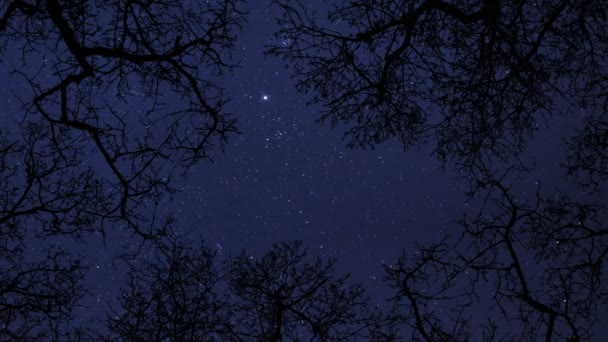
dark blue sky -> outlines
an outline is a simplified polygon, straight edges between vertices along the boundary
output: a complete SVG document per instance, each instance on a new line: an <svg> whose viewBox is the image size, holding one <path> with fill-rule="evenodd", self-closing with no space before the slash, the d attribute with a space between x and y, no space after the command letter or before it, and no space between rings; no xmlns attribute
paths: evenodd
<svg viewBox="0 0 608 342"><path fill-rule="evenodd" d="M425 150L404 152L397 142L384 144L371 151L346 149L340 129L317 123L317 107L306 107L307 97L297 93L282 60L264 57L264 46L273 43L274 18L280 13L258 2L249 2L246 6L248 20L237 44L234 59L241 66L221 80L230 101L226 109L237 114L241 134L232 136L224 152L215 153L213 163L204 162L190 170L186 177L176 180L174 186L181 190L172 201L166 201L166 210L175 213L178 218L177 228L202 239L211 247L219 248L222 255L237 254L243 247L255 255L263 253L275 242L301 239L307 246L310 254L337 257L340 272L352 272L353 280L362 281L377 298L389 296L384 291L382 263L390 263L415 242L429 242L441 236L441 230L453 228L451 221L466 209L462 190L465 184L458 180ZM94 288L93 303L99 300L98 309L105 310L105 303L116 295L118 275L111 266L112 258L121 248L110 241L107 251L97 241L82 249L92 270L89 279ZM115 238L123 241L129 237L117 233Z"/></svg>
<svg viewBox="0 0 608 342"><path fill-rule="evenodd" d="M268 7L265 1L251 1L246 5L247 19L236 47L234 59L241 66L220 80L230 101L226 109L236 114L241 134L231 136L224 152L215 152L214 163L204 162L191 169L185 177L176 179L174 185L180 191L172 201L166 201L164 210L175 213L178 218L177 228L205 241L208 246L219 249L221 255L237 254L243 247L257 256L266 251L275 242L302 239L311 254L337 257L339 272L351 272L354 280L363 282L375 298L385 298L390 295L381 281L384 275L381 265L392 261L416 242L430 242L439 238L444 230L453 231L458 227L452 222L466 211L475 211L474 203L466 203L463 191L465 183L433 157L428 147L404 152L398 142L381 144L371 151L345 149L340 127L334 128L316 123L318 107L306 107L307 96L296 93L288 72L280 60L267 58L263 55L264 45L273 43L274 18L281 13ZM88 239L88 245L79 244L73 247L81 252L90 269L87 281L91 286L92 296L85 302L93 308L83 311L83 315L99 315L105 312L108 303L117 295L122 274L111 266L113 258L129 241L129 235L117 230L108 234L107 249L98 236ZM558 162L563 156L558 129L541 134L532 144L527 155L536 159L538 173L520 184L524 193L539 177L548 191L561 183ZM2 121L6 123L15 107L15 102L7 103L12 96L5 84L1 91ZM10 88L19 93L20 85L11 84ZM315 1L314 6L325 6L323 1Z"/></svg>

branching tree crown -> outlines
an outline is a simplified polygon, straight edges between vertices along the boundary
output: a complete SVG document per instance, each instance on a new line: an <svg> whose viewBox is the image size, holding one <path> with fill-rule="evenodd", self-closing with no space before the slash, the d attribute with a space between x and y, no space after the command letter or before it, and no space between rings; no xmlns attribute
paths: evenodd
<svg viewBox="0 0 608 342"><path fill-rule="evenodd" d="M606 142L604 136L607 119L606 77L608 49L608 6L601 0L503 1L486 0L466 1L419 0L338 1L326 20L303 0L275 0L284 12L279 18L275 44L269 46L268 53L286 59L292 68L300 90L312 92L312 102L322 104L321 120L345 125L348 144L355 147L371 147L392 138L399 139L406 147L432 140L435 154L444 160L454 159L461 168L474 169L478 162L498 158L506 160L519 155L535 132L553 115L564 112L575 117L582 116L590 122L571 143L570 170L582 177L581 181L593 184L606 179Z"/></svg>
<svg viewBox="0 0 608 342"><path fill-rule="evenodd" d="M420 247L414 258L403 258L387 269L387 280L395 290L395 320L397 325L409 324L413 329L412 339L428 341L440 340L459 341L481 338L486 341L518 340L581 341L592 338L604 304L608 302L608 293L606 273L606 258L608 254L608 211L602 203L587 202L575 199L563 193L553 196L543 195L539 183L536 195L531 200L516 195L508 177L487 174L482 186L486 193L484 204L478 214L458 220L461 229L439 243ZM477 323L482 329L482 334L474 333L470 328ZM482 310L487 313L481 322L478 313Z"/></svg>
<svg viewBox="0 0 608 342"><path fill-rule="evenodd" d="M238 335L247 340L282 341L286 340L347 341L363 336L369 336L374 326L374 313L368 306L368 299L360 285L347 285L347 276L336 276L334 268L334 260L324 260L318 257L309 261L306 250L301 242L277 244L258 261L244 253L231 261L229 270L230 288L236 299L235 308L235 315L239 318Z"/></svg>
<svg viewBox="0 0 608 342"><path fill-rule="evenodd" d="M4 221L27 215L40 217L44 230L56 233L77 233L94 225L101 230L106 222L120 222L142 237L150 239L163 232L164 223L149 213L160 198L172 192L170 185L173 174L209 157L212 149L222 145L230 134L237 131L234 118L222 109L226 100L214 80L233 66L230 54L243 18L237 6L240 1L116 1L10 0L0 5L0 49L7 56L6 63L12 63L15 80L25 80L31 89L31 96L20 94L26 113L21 120L22 132L15 143L10 140L16 133L2 131L2 154L11 154L23 164L1 169L3 179L22 186L14 189L4 188L6 199L2 204L0 219Z"/></svg>
<svg viewBox="0 0 608 342"><path fill-rule="evenodd" d="M35 253L25 253L32 239L54 235L66 235L79 239L94 231L105 234L107 228L125 227L138 238L156 240L167 233L171 217L163 217L157 210L160 199L172 193L171 182L174 174L210 157L214 149L221 148L230 134L237 132L234 117L224 111L225 98L216 82L218 76L232 68L231 52L243 19L238 0L219 1L61 0L0 0L0 70L10 72L11 87L22 104L21 113L2 113L3 119L12 114L13 123L4 122L0 132L0 340L65 340L65 324L71 319L72 311L84 293L82 286L83 268L75 256L56 248L40 254L40 260L31 261Z"/></svg>
<svg viewBox="0 0 608 342"><path fill-rule="evenodd" d="M104 338L111 340L138 341L194 340L201 341L304 341L349 341L358 337L369 336L381 330L381 317L378 312L369 308L368 298L359 284L348 284L346 276L336 275L332 260L309 259L301 242L277 244L258 261L244 253L239 256L225 260L224 267L217 267L213 252L203 247L191 248L185 240L172 238L157 247L156 257L148 259L138 257L141 264L133 263L128 276L128 284L119 300L119 306L108 315L107 324L110 334Z"/></svg>
<svg viewBox="0 0 608 342"><path fill-rule="evenodd" d="M393 138L400 140L405 147L431 142L434 153L444 161L453 160L471 184L470 198L483 202L479 215L459 221L460 228L442 242L421 248L412 258L404 257L387 269L387 279L395 289L393 318L396 326L412 328L408 339L426 341L459 341L477 337L473 330L472 308L479 303L494 303L482 334L485 340L588 340L598 315L597 303L606 303L607 207L580 195L590 190L600 197L608 176L608 82L608 5L600 0L500 1L488 0L466 1L421 0L337 1L326 19L304 0L274 0L282 10L275 41L266 52L284 59L291 67L300 91L312 93L312 102L322 105L321 120L346 127L345 137L349 146L368 148ZM517 195L517 178L531 169L521 156L535 132L560 113L568 115L571 123L583 123L572 137L564 137L567 153L563 166L584 190L575 195L547 196L540 191L531 199ZM491 298L480 299L486 288L490 288ZM505 324L510 324L514 331L504 331Z"/></svg>
<svg viewBox="0 0 608 342"><path fill-rule="evenodd" d="M110 334L107 338L114 341L164 341L168 340L183 341L218 341L230 336L234 330L227 304L222 298L218 285L223 276L216 268L215 253L205 247L188 244L182 239L172 236L160 243L151 258L139 258L138 263L132 263L128 275L128 281L119 300L119 307L108 313L107 323Z"/></svg>

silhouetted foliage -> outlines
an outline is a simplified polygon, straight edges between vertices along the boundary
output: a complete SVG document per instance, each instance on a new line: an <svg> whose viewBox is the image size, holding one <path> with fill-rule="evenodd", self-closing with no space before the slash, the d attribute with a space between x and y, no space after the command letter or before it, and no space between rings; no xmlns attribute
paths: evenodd
<svg viewBox="0 0 608 342"><path fill-rule="evenodd" d="M26 248L23 237L15 227L11 227L12 231L5 231L6 224L0 233L0 341L26 341L41 340L58 341L64 339L69 330L68 325L74 317L73 310L85 292L82 282L83 278L83 268L77 258L59 248L46 248L40 252L44 259L32 261L24 256Z"/></svg>
<svg viewBox="0 0 608 342"><path fill-rule="evenodd" d="M32 237L56 233L60 228L58 222L65 222L67 227L78 236L89 228L92 206L96 194L95 187L85 173L73 173L69 170L76 162L66 160L54 146L49 146L44 142L47 131L39 125L28 124L23 126L23 140L0 131L0 341L59 340L67 334L66 325L72 317L72 311L85 293L83 286L83 267L77 258L61 248L47 248L45 243L32 244ZM69 233L66 228L60 233Z"/></svg>
<svg viewBox="0 0 608 342"><path fill-rule="evenodd" d="M157 256L142 259L142 266L133 265L130 270L128 286L119 300L121 306L108 315L109 340L142 341L188 340L207 341L282 341L286 340L295 341L307 340L316 341L347 341L359 336L367 336L380 330L380 314L369 308L368 299L360 285L348 285L346 276L337 276L333 268L333 260L314 259L309 261L301 242L278 244L258 261L244 253L240 256L226 260L225 268L219 270L214 263L214 254L206 248L192 249L180 242L174 241L162 246L157 250Z"/></svg>
<svg viewBox="0 0 608 342"><path fill-rule="evenodd" d="M439 243L421 248L411 260L404 257L387 270L389 282L397 292L395 297L397 316L414 328L413 340L469 341L472 325L482 322L479 317L472 317L474 306L486 308L482 336L475 336L487 341L510 340L580 341L592 338L591 329L597 322L599 309L608 302L608 291L606 275L606 256L608 252L608 213L602 204L577 201L564 194L544 198L539 187L535 197L531 201L515 195L505 176L499 177L488 175L480 186L488 191L480 213L471 218L465 217L459 221L462 229Z"/></svg>
<svg viewBox="0 0 608 342"><path fill-rule="evenodd" d="M276 39L267 51L291 63L300 91L313 91L312 102L322 104L321 120L346 127L345 138L352 147L371 147L390 139L399 139L406 147L434 141L434 153L444 161L454 160L471 182L470 197L484 196L479 214L459 220L460 230L386 267L387 281L394 291L392 312L387 317L371 307L362 287L335 273L333 259L309 258L301 242L278 244L258 260L244 253L217 267L214 252L202 246L192 246L170 234L172 218L159 213L159 201L173 193L172 176L207 158L237 130L233 116L223 110L226 101L216 79L233 66L230 56L242 18L237 1L131 0L10 0L0 3L0 53L14 80L23 80L30 90L18 91L24 112L15 117L15 125L0 129L0 339L13 340L100 339L134 341L194 340L350 340L354 339L435 341L498 340L583 340L591 338L599 307L608 303L605 259L608 254L607 206L562 194L547 197L539 188L533 199L516 196L511 176L526 169L518 158L537 129L559 112L580 117L581 129L566 141L568 159L562 164L584 189L596 192L608 179L607 83L608 5L602 0L495 1L389 0L340 1L325 21L303 0L273 0L283 11ZM83 268L76 258L60 248L45 248L41 261L26 253L26 240L63 234L78 239L94 231L104 234L108 225L127 227L136 237L154 241L154 253L131 260L127 281L116 307L108 312L106 332L71 328L72 311L85 292L82 286ZM490 171L495 160L510 166L502 177ZM472 315L478 306L488 307L484 323Z"/></svg>
<svg viewBox="0 0 608 342"><path fill-rule="evenodd" d="M223 144L230 133L236 132L235 120L222 109L225 102L221 88L215 82L218 75L231 68L230 53L243 17L237 8L238 0L220 1L192 1L170 0L148 1L71 1L55 0L41 1L9 0L0 4L0 49L6 64L12 65L12 77L29 85L32 92L19 91L25 113L13 119L20 123L22 134L16 143L9 143L15 131L2 131L4 155L11 154L11 159L3 159L2 177L14 186L1 189L7 200L2 202L4 219L25 215L36 216L54 233L78 233L95 225L102 231L105 223L121 222L143 238L152 238L163 233L165 224L153 215L144 215L142 207L154 207L162 197L172 193L170 182L176 170L184 171L197 162L208 158L212 149ZM171 98L171 107L165 104Z"/></svg>
<svg viewBox="0 0 608 342"><path fill-rule="evenodd" d="M347 276L336 276L334 269L334 260L330 259L324 260L318 257L313 260L308 260L306 250L301 242L277 244L259 260L244 254L231 260L229 270L230 288L236 299L234 314L238 319L237 335L244 340L289 341L311 340L318 341L349 341L362 336L369 336L374 330L378 317L369 307L368 299L360 285L347 285Z"/></svg>
<svg viewBox="0 0 608 342"><path fill-rule="evenodd" d="M219 1L192 1L170 0L148 1L126 0L79 1L49 0L44 1L8 0L0 3L0 69L11 74L14 93L22 105L22 112L13 113L0 130L0 307L0 338L14 340L62 339L68 331L58 326L70 319L72 310L83 294L81 265L63 250L49 249L47 259L34 260L34 252L25 253L25 245L43 243L35 239L55 235L68 235L78 239L93 231L105 234L105 227L127 227L137 238L154 239L165 234L171 218L157 212L159 201L174 191L170 186L173 174L209 157L212 150L223 145L230 134L236 131L234 118L222 108L226 100L216 82L217 76L231 68L230 54L242 19L237 0Z"/></svg>
<svg viewBox="0 0 608 342"><path fill-rule="evenodd" d="M129 271L127 287L122 290L122 295L119 299L119 307L108 314L107 322L110 333L108 341L220 341L231 334L233 328L226 302L221 299L217 288L221 275L216 268L214 252L201 246L186 245L182 240L172 237L156 248L154 254L140 258L138 263L133 263Z"/></svg>
<svg viewBox="0 0 608 342"><path fill-rule="evenodd" d="M565 165L569 174L575 176L581 185L593 191L597 190L600 186L608 181L608 121L605 114L603 118L589 120L576 136L567 141L569 153ZM606 108L603 112L606 113Z"/></svg>
<svg viewBox="0 0 608 342"><path fill-rule="evenodd" d="M453 160L470 184L469 199L484 202L478 216L459 220L461 230L452 231L443 241L426 247L387 268L387 279L396 291L391 326L411 336L405 339L425 341L466 341L473 337L488 340L588 340L598 316L597 306L608 302L605 274L608 249L607 207L602 203L592 203L579 194L544 197L539 190L535 197L517 196L512 187L517 176L532 170L522 158L525 147L541 126L550 125L554 116L565 113L580 130L573 136L564 138L568 152L564 167L584 189L598 193L608 178L607 102L608 7L604 1L460 1L424 0L338 1L326 18L303 0L274 0L283 11L275 39L266 52L284 59L291 66L299 91L313 93L311 102L322 105L320 120L346 127L345 138L351 147L372 147L390 139L399 139L405 147L432 142L434 154L444 161ZM470 317L475 307L491 303L482 336L477 336L479 317ZM505 169L501 176L492 170Z"/></svg>
<svg viewBox="0 0 608 342"><path fill-rule="evenodd" d="M435 154L444 160L452 159L461 167L474 170L478 162L499 158L505 160L520 154L535 131L553 115L564 112L578 116L591 123L572 144L576 147L568 163L591 176L606 175L606 145L594 141L605 133L607 97L606 58L608 54L608 6L601 0L576 1L572 0L532 1L461 1L423 0L337 1L326 18L303 0L274 0L284 13L279 19L276 40L268 49L269 54L284 58L290 64L301 92L312 91L312 102L322 104L321 118L335 125L345 124L349 146L370 147L396 137L407 147L433 140ZM576 141L588 142L581 146Z"/></svg>
<svg viewBox="0 0 608 342"><path fill-rule="evenodd" d="M453 258L455 253L446 238L439 243L428 246L417 246L418 250L410 256L405 254L393 265L386 266L386 282L396 294L388 300L394 305L390 323L397 331L396 335L402 338L409 335L405 340L418 341L466 341L471 338L469 317L465 316L466 310L471 308L473 293L465 287L459 286L458 278L464 267L456 262Z"/></svg>

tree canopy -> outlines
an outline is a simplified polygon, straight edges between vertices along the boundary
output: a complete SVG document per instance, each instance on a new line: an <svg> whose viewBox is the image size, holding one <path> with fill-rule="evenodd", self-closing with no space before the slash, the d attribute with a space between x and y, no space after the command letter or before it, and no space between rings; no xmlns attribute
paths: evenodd
<svg viewBox="0 0 608 342"><path fill-rule="evenodd" d="M208 2L172 0L148 1L120 1L8 0L0 3L0 50L2 61L18 84L26 84L29 89L14 89L23 111L0 129L0 305L0 340L65 339L64 330L57 328L72 317L72 310L84 293L81 281L84 266L68 251L51 248L37 262L24 252L39 246L45 237L66 235L79 240L94 231L105 235L107 227L128 229L136 239L155 240L166 234L172 218L157 210L160 200L172 194L171 180L175 173L184 171L201 160L209 160L212 150L222 147L229 135L236 132L235 118L224 110L225 97L216 82L218 75L232 68L231 54L243 17L235 1Z"/></svg>
<svg viewBox="0 0 608 342"><path fill-rule="evenodd" d="M0 132L0 340L270 340L368 340L461 341L477 338L489 341L515 340L578 341L591 339L602 308L608 301L606 262L608 251L608 207L601 201L608 178L608 4L600 0L497 1L390 0L334 1L330 13L319 13L304 0L272 0L281 10L275 38L266 53L282 58L292 70L298 88L322 109L319 119L344 128L347 146L367 149L394 139L407 148L429 143L438 159L459 171L469 183L468 199L480 205L477 212L462 216L439 242L407 248L394 263L385 265L388 311L372 306L361 284L349 283L347 275L336 275L334 258L309 257L302 242L278 243L259 259L245 253L218 261L218 252L175 235L173 217L162 212L160 202L173 194L172 178L200 162L210 160L238 130L235 114L226 112L226 98L217 79L239 63L231 58L244 19L239 0L213 1L154 0L8 0L0 4L0 56L14 78L24 81L28 89L16 92L23 112ZM134 239L146 240L151 254L124 257L128 271L121 294L99 330L74 327L74 310L87 292L82 283L86 269L77 253L44 243L52 236L78 240L116 228L126 229ZM535 169L523 153L538 132L565 116L578 130L564 139L563 173L578 186L577 191L552 193L539 183L526 195L516 190L524 177L534 177ZM485 307L483 321L474 315Z"/></svg>
<svg viewBox="0 0 608 342"><path fill-rule="evenodd" d="M320 119L333 125L344 124L346 141L352 147L371 147L393 138L402 142L406 147L430 142L436 155L444 160L452 160L461 167L473 172L482 163L494 159L509 160L519 155L537 131L559 113L581 118L589 124L570 140L571 152L567 162L571 171L584 178L586 183L595 184L606 180L606 65L608 32L606 28L607 5L600 0L578 1L569 0L508 2L491 0L473 1L412 0L408 1L338 1L330 13L319 13L305 2L276 0L284 13L278 20L277 43L269 46L268 53L286 59L301 91L312 93L311 102L320 104L322 109Z"/></svg>
<svg viewBox="0 0 608 342"><path fill-rule="evenodd" d="M345 128L344 137L350 147L369 148L395 138L406 148L430 143L433 153L451 168L455 167L471 185L467 197L481 205L478 213L463 217L443 241L418 248L416 254L401 258L387 270L387 279L395 291L395 322L411 326L411 340L438 341L461 341L473 337L488 340L584 340L591 337L591 329L598 318L598 304L606 302L606 256L608 252L607 205L592 198L604 195L608 161L607 100L608 8L603 1L444 1L440 0L400 1L336 1L329 13L320 13L304 1L275 1L284 13L277 20L276 40L268 46L267 54L285 59L302 93L310 94L310 102L321 106L320 120ZM534 162L524 152L537 133L565 116L579 130L564 138L563 172L580 187L576 193L561 192L550 198L538 182L536 193L526 197L516 190L524 177L534 177ZM490 303L482 337L473 332L479 318L470 316L479 303ZM483 298L484 290L492 295Z"/></svg>
<svg viewBox="0 0 608 342"><path fill-rule="evenodd" d="M0 9L0 48L13 63L13 74L18 75L30 85L30 95L21 95L25 112L20 123L22 136L2 132L2 152L7 158L24 160L25 166L9 165L1 170L4 182L23 185L14 189L4 188L8 200L2 202L2 221L18 221L23 216L36 217L44 230L52 233L73 234L96 227L100 231L107 222L124 224L141 237L149 239L162 233L164 222L144 213L143 207L152 206L171 192L170 181L174 173L210 157L211 149L222 146L229 134L236 132L235 119L222 108L226 100L216 82L217 76L233 67L230 55L243 19L236 1L208 2L167 0L155 1L34 1L15 0L5 2Z"/></svg>

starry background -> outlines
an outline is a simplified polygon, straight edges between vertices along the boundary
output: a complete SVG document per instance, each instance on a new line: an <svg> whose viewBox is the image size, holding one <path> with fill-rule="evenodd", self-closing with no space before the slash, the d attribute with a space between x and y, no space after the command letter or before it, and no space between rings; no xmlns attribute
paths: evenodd
<svg viewBox="0 0 608 342"><path fill-rule="evenodd" d="M217 248L222 256L234 255L244 248L254 255L261 255L277 241L303 240L312 256L336 257L338 273L350 272L354 281L362 282L374 299L380 301L391 296L382 281L384 275L381 264L394 262L403 249L411 248L417 242L436 241L443 233L458 228L453 222L475 204L466 202L463 194L465 183L433 157L428 148L404 151L397 142L387 142L370 151L346 149L339 129L316 123L318 107L306 106L307 96L296 93L288 72L280 60L264 57L264 46L273 43L274 20L281 13L262 1L249 1L245 6L247 20L237 42L234 58L241 66L220 80L229 101L226 110L237 114L241 134L232 136L224 152L214 154L214 163L205 162L192 169L186 176L175 180L174 186L181 191L165 204L165 210L178 216L177 229L204 240L209 247ZM110 241L128 237L117 232L110 235L107 249L96 236L73 248L81 253L90 270L86 276L92 296L85 300L82 315L103 316L107 307L118 294L124 269L113 268L113 257L120 252L121 244ZM538 172L546 189L559 185L562 171L557 166L561 157L559 132L569 126L567 121L565 126L543 132L531 145L528 155L536 156ZM5 113L10 110L8 100L13 95L4 87L1 94ZM324 12L324 1L314 1L320 13ZM533 183L532 179L522 185L523 190ZM20 88L17 84L10 89L18 93ZM548 148L556 153L540 153Z"/></svg>
<svg viewBox="0 0 608 342"><path fill-rule="evenodd" d="M179 190L172 200L165 202L165 211L174 213L178 219L175 228L195 238L202 238L209 247L219 249L220 257L238 254L243 248L253 255L262 255L276 242L303 240L311 256L333 257L337 259L337 273L351 273L352 281L362 282L371 296L380 301L389 296L383 283L383 263L391 264L403 250L417 242L432 242L454 226L451 221L462 214L464 207L463 182L459 181L433 157L428 149L405 151L397 141L378 145L374 150L346 149L340 129L316 122L318 108L306 105L307 96L296 93L289 71L281 60L264 56L265 45L278 43L273 40L274 22L280 12L265 2L249 1L245 6L247 20L236 44L234 59L240 66L220 81L229 100L226 111L236 113L241 134L231 136L224 152L214 153L212 162L204 162L191 169L185 177L177 178L173 186ZM106 249L94 238L88 245L80 247L91 269L88 279L93 295L84 312L102 314L118 294L122 270L113 268L113 257L121 251L119 246L110 242ZM107 239L128 239L128 235L117 233ZM317 1L318 5L328 6L322 1Z"/></svg>

